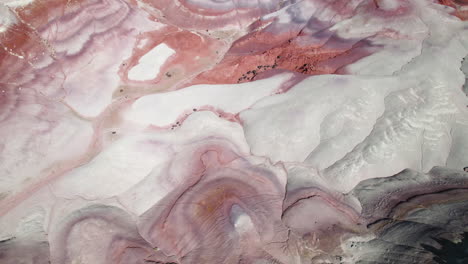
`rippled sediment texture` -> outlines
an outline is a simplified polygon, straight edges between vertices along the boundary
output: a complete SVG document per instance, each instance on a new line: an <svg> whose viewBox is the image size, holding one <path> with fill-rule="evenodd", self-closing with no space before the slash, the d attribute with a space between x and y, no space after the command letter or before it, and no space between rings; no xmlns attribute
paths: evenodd
<svg viewBox="0 0 468 264"><path fill-rule="evenodd" d="M222 263L262 264L369 263L466 263L468 236L468 167L468 89L466 84L468 63L468 0L115 0L1 0L0 5L0 263L69 264Z"/></svg>

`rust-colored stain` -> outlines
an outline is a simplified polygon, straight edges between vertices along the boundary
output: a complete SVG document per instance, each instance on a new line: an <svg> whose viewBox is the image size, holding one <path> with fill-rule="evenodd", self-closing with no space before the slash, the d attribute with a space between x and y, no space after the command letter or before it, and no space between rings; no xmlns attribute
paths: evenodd
<svg viewBox="0 0 468 264"><path fill-rule="evenodd" d="M216 211L220 209L225 202L234 196L233 191L227 188L223 187L218 187L203 194L201 200L195 203L198 205L195 208L195 215L198 217L209 217L215 213Z"/></svg>

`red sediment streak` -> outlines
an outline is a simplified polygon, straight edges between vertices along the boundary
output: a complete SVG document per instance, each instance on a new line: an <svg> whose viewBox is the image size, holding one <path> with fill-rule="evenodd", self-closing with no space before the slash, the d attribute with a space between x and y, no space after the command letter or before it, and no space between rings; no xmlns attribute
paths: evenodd
<svg viewBox="0 0 468 264"><path fill-rule="evenodd" d="M131 57L123 63L119 73L122 81L129 82L142 82L128 79L127 75L131 68L138 64L138 60L153 48L163 43L176 52L170 57L161 67L156 77L152 80L143 82L154 83L160 83L189 76L200 71L204 68L216 61L218 54L224 44L222 41L213 38L203 37L189 31L179 29L172 26L167 26L159 30L145 33L140 36L139 41L147 41L141 48L135 48Z"/></svg>
<svg viewBox="0 0 468 264"><path fill-rule="evenodd" d="M210 83L239 83L251 81L258 79L258 75L264 72L276 69L288 70L306 75L313 75L337 73L338 69L363 57L369 55L368 52L357 50L352 48L348 49L333 49L326 46L305 46L297 44L293 39L289 39L277 46L261 52L247 51L243 54L235 53L232 50L239 51L245 47L254 46L249 43L265 43L264 40L268 39L265 32L259 39L257 34L253 34L249 40L242 40L238 43L234 44L231 50L225 57L216 67L199 75L191 84ZM326 62L333 59L339 61L332 64L327 64Z"/></svg>
<svg viewBox="0 0 468 264"><path fill-rule="evenodd" d="M55 0L49 1L37 0L28 5L27 8L22 8L12 9L17 17L18 19L18 23L12 26L4 33L0 37L0 42L2 46L18 54L30 52L28 49L37 49L37 47L47 45L43 40L40 40L36 30L45 25L53 18L63 15L67 9L74 8L79 8L80 4L80 1L71 1ZM5 54L1 50L0 57L0 62L4 62L4 58Z"/></svg>
<svg viewBox="0 0 468 264"><path fill-rule="evenodd" d="M409 0L398 0L398 6L397 6L393 8L386 8L382 4L382 0L374 0L372 1L364 1L362 5L361 6L362 10L359 11L364 12L371 12L375 14L377 16L387 18L394 18L398 16L406 15L413 10Z"/></svg>
<svg viewBox="0 0 468 264"><path fill-rule="evenodd" d="M45 54L53 56L53 52L44 40L42 40L38 34L28 25L20 21L15 24L10 26L7 31L0 35L0 68L3 74L0 78L0 80L5 80L14 78L18 82L17 76L24 72L24 69L30 66L25 62L30 61L32 62Z"/></svg>
<svg viewBox="0 0 468 264"><path fill-rule="evenodd" d="M153 129L169 129L173 130L181 126L182 126L183 122L194 112L201 111L209 111L215 114L220 118L224 119L228 121L241 124L241 121L238 114L229 113L217 108L207 105L195 108L186 111L180 116L171 124L166 126L159 126L151 125L152 130Z"/></svg>
<svg viewBox="0 0 468 264"><path fill-rule="evenodd" d="M465 21L468 20L468 0L438 0L440 4L448 6L453 8L456 10L451 14ZM463 10L461 9L465 7L467 9Z"/></svg>
<svg viewBox="0 0 468 264"><path fill-rule="evenodd" d="M456 8L455 3L451 0L438 0L440 4L448 6L455 8Z"/></svg>

